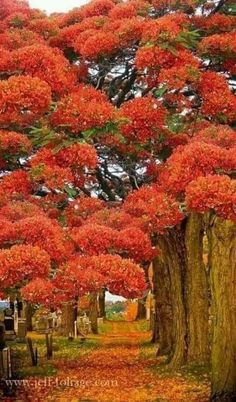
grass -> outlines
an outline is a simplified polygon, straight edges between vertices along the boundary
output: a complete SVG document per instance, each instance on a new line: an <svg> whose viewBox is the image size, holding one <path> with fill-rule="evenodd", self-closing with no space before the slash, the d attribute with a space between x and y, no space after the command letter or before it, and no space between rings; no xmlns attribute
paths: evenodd
<svg viewBox="0 0 236 402"><path fill-rule="evenodd" d="M199 382L209 380L209 373L210 371L209 366L202 364L197 364L193 363L184 365L173 372L166 363L167 356L160 356L156 357L156 353L158 345L150 343L148 340L142 343L140 351L140 359L156 359L157 364L149 368L161 377L182 377L189 380L193 380Z"/></svg>
<svg viewBox="0 0 236 402"><path fill-rule="evenodd" d="M124 321L116 321L110 320L106 319L108 320L104 320L104 322L99 325L99 333L102 334L107 334L115 332L114 329L117 326L119 333L126 333L126 334L130 332L145 332L149 331L149 322L146 320L140 320L132 322Z"/></svg>
<svg viewBox="0 0 236 402"><path fill-rule="evenodd" d="M18 377L37 376L52 376L57 374L57 370L54 364L54 360L66 359L71 360L79 359L83 355L89 352L93 348L97 347L98 343L96 339L87 339L82 342L79 338L72 341L64 337L54 336L53 341L53 357L51 360L47 360L46 355L46 347L45 336L33 333L28 334L32 339L34 348L37 347L38 353L38 366L34 367L31 364L30 355L27 348L26 342L10 342L7 344L11 347L13 360L13 370L17 375Z"/></svg>

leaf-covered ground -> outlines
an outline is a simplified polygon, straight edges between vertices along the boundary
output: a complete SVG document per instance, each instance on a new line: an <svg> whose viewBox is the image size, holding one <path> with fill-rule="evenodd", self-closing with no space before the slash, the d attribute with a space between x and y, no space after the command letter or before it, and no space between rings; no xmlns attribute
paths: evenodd
<svg viewBox="0 0 236 402"><path fill-rule="evenodd" d="M149 331L141 332L145 327L144 323L118 322L108 322L101 327L101 335L96 337L96 347L90 347L95 338L91 337L89 346L83 345L83 352L78 355L74 347L71 354L58 352L51 363L56 369L57 385L53 384L23 391L22 400L26 401L85 402L168 402L207 402L209 398L209 383L205 374L195 369L172 373L167 370L155 356L155 347L148 342L150 335Z"/></svg>

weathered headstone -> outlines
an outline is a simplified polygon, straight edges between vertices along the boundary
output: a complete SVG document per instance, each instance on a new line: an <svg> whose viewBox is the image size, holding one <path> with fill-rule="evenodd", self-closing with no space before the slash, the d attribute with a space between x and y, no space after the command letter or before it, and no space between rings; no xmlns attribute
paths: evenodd
<svg viewBox="0 0 236 402"><path fill-rule="evenodd" d="M17 334L18 338L23 339L26 337L27 331L26 319L19 318L18 321L18 332Z"/></svg>
<svg viewBox="0 0 236 402"><path fill-rule="evenodd" d="M2 351L5 347L6 346L5 341L5 327L4 323L0 321L0 351Z"/></svg>
<svg viewBox="0 0 236 402"><path fill-rule="evenodd" d="M14 326L14 319L12 315L12 309L6 309L5 312L4 324L5 326L5 336L6 340L14 340L16 335L15 333Z"/></svg>

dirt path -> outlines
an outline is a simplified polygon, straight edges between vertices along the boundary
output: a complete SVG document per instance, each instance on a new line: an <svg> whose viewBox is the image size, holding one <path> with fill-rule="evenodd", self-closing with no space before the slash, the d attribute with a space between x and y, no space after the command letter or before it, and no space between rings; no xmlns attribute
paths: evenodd
<svg viewBox="0 0 236 402"><path fill-rule="evenodd" d="M68 402L162 402L204 402L208 401L208 385L204 384L178 376L161 377L154 369L157 363L153 346L144 343L151 337L149 333L138 332L137 323L119 322L113 322L108 324L110 332L99 336L99 344L97 348L90 351L79 359L73 360L73 355L71 360L62 360L54 362L58 369L57 379L59 385L51 390L49 395L44 395L43 401Z"/></svg>

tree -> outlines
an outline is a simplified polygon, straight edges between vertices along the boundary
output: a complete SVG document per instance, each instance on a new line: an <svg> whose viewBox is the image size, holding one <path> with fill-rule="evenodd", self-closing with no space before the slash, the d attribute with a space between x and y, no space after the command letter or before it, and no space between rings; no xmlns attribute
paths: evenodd
<svg viewBox="0 0 236 402"><path fill-rule="evenodd" d="M0 130L0 155L1 159L0 204L6 211L3 234L3 247L10 248L17 241L35 246L49 253L54 273L76 253L89 254L100 261L101 253L108 254L120 266L119 258L132 257L135 261L145 263L151 258L147 238L148 234L154 247L159 246L169 278L165 278L170 287L169 294L173 311L175 334L171 351L172 365L176 366L191 360L201 361L207 353L207 326L203 324L202 316L207 317L208 303L208 286L202 260L202 243L205 232L209 233L211 276L211 290L216 317L225 313L218 307L224 305L228 317L229 301L225 295L224 303L219 303L215 285L218 279L217 257L211 258L211 242L217 241L216 250L221 253L219 230L223 233L229 221L234 221L235 188L234 184L236 99L235 94L235 25L234 6L231 1L217 0L211 2L186 0L140 2L135 0L117 4L110 0L95 0L68 13L48 16L38 10L31 9L25 1L3 0L0 14ZM234 396L236 390L227 384L233 384L233 370L219 370L220 359L212 358L213 370L213 388L212 398ZM24 200L40 207L43 213L42 223L30 215L13 224L7 217L7 204ZM122 227L123 218L116 227L115 213L107 225L103 223L110 204L129 215L130 224ZM207 217L212 211L222 219L222 225L211 226ZM228 282L233 264L228 256L225 275ZM90 234L92 250L80 234L85 232ZM45 242L41 233L50 233L54 243ZM216 351L220 349L218 333L215 328ZM106 235L99 245L98 237L102 229ZM137 239L137 232L141 236L147 247ZM214 373L220 373L222 382L218 380ZM226 237L231 245L230 229ZM84 203L84 195L91 200ZM230 358L229 366L235 368ZM14 227L20 228L17 235Z"/></svg>

